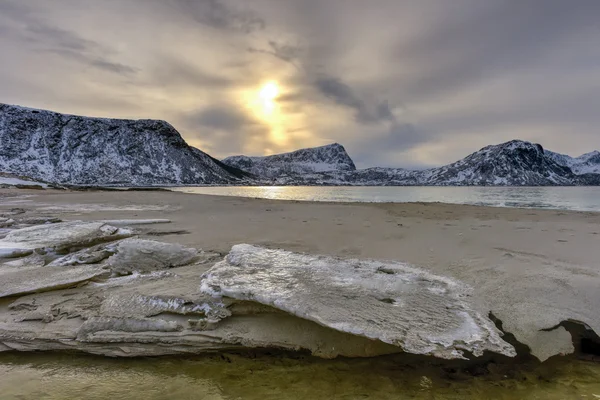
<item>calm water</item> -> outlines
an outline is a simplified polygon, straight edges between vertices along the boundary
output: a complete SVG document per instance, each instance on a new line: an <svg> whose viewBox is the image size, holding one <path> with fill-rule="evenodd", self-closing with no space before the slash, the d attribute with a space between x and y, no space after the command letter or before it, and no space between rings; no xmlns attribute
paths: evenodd
<svg viewBox="0 0 600 400"><path fill-rule="evenodd" d="M275 199L309 201L354 202L437 202L504 207L541 208L586 211L600 211L600 187L289 187L185 187L171 189L178 191L189 193Z"/></svg>
<svg viewBox="0 0 600 400"><path fill-rule="evenodd" d="M574 360L549 361L540 365L492 365L467 370L415 361L407 362L406 357L388 357L372 359L319 360L308 357L253 357L234 355L190 358L114 359L63 354L0 354L0 400L31 399L42 400L90 399L104 400L139 399L150 400L177 399L235 400L342 399L346 400L363 399L459 399L463 400L500 399L545 399L600 399L600 364Z"/></svg>

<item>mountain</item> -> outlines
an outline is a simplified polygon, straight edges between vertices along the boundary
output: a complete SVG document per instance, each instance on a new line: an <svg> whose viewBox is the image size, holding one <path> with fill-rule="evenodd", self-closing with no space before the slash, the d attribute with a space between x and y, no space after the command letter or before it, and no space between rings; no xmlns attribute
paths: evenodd
<svg viewBox="0 0 600 400"><path fill-rule="evenodd" d="M205 153L188 145L174 127L166 122L158 120L134 120L95 118L62 114L44 110L39 110L4 104L0 104L0 171L54 183L84 185L113 185L138 186L193 184L230 184L243 182L250 174L222 164Z"/></svg>
<svg viewBox="0 0 600 400"><path fill-rule="evenodd" d="M593 173L594 174L600 174L600 151L595 151L584 154L578 157L571 157L567 155L546 151L547 155L560 165L568 167L576 174L580 175Z"/></svg>
<svg viewBox="0 0 600 400"><path fill-rule="evenodd" d="M130 120L83 117L8 105L0 103L0 172L21 178L25 177L37 181L69 185L128 186L191 185L252 185L256 184L281 185L466 186L513 186L600 185L600 152L596 151L575 158L545 150L541 145L519 140L486 147L452 164L421 171L378 167L358 170L343 146L337 143L264 157L233 156L220 161L187 144L176 130L167 122L156 120Z"/></svg>
<svg viewBox="0 0 600 400"><path fill-rule="evenodd" d="M398 168L372 168L356 170L340 170L333 169L326 171L292 175L287 173L277 175L281 169L269 166L269 157L262 158L261 170L251 170L257 175L270 178L269 184L284 185L342 185L371 186L547 186L600 185L600 174L591 173L577 174L572 171L571 167L559 162L540 145L520 140L515 140L501 144L488 146L454 163L444 166L421 171L415 171ZM594 161L594 154L590 153L584 161L590 163ZM269 175L260 172L268 171Z"/></svg>
<svg viewBox="0 0 600 400"><path fill-rule="evenodd" d="M227 158L223 160L224 164L249 172L257 177L271 179L285 177L294 177L307 174L342 171L354 171L356 168L353 162L342 145L336 143L319 147L302 149L287 153L261 157L233 156Z"/></svg>
<svg viewBox="0 0 600 400"><path fill-rule="evenodd" d="M439 168L423 171L421 182L428 185L454 185L529 186L573 185L577 183L577 179L569 168L558 164L551 158L546 156L543 147L538 144L517 140L497 145L488 146L474 153L459 161Z"/></svg>

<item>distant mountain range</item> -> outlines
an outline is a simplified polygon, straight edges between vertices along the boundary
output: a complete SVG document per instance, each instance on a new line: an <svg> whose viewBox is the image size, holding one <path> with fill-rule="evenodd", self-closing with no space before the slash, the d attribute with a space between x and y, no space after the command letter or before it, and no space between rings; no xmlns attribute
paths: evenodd
<svg viewBox="0 0 600 400"><path fill-rule="evenodd" d="M596 152L573 158L544 150L541 145L517 140L497 145L488 146L454 163L445 166L419 171L396 168L383 168L379 167L357 170L347 161L351 159L342 146L336 144L267 157L253 157L250 171L260 179L272 184L285 185L349 185L398 186L413 185L436 186L545 186L600 185L600 174L593 171L600 171L600 158ZM301 166L305 165L307 159L320 166L320 171L297 172L296 163ZM223 159L223 163L242 168L246 166L238 162L242 157ZM281 159L286 159L283 169Z"/></svg>
<svg viewBox="0 0 600 400"><path fill-rule="evenodd" d="M94 118L61 114L54 112L0 104L0 172L52 183L79 185L119 186L202 185L359 185L390 186L416 185L437 186L545 186L600 185L600 152L596 151L575 158L546 150L540 145L518 140L486 147L454 163L442 167L419 171L396 168L371 168L358 170L342 145L334 144L263 157L233 156L220 161L187 144L176 130L167 122L155 120L127 120Z"/></svg>

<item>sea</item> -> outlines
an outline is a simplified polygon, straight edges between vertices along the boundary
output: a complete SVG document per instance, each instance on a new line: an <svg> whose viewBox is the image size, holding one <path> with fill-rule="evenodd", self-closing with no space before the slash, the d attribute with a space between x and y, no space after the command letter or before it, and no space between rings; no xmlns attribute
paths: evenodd
<svg viewBox="0 0 600 400"><path fill-rule="evenodd" d="M333 202L389 202L394 203L417 202L436 202L485 206L550 209L600 212L600 187L421 187L417 186L401 187L384 187L296 186L214 186L210 187L187 187L169 188L174 191L196 194L230 196L284 200Z"/></svg>

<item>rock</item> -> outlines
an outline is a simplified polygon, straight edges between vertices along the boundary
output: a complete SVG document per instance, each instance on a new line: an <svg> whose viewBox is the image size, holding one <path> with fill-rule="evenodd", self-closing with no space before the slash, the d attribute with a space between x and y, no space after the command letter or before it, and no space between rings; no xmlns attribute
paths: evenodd
<svg viewBox="0 0 600 400"><path fill-rule="evenodd" d="M195 249L189 248L176 244L171 244L148 240L136 239L129 239L118 243L115 254L108 259L109 268L116 274L121 275L126 275L135 272L145 273L189 264L197 258L199 252Z"/></svg>
<svg viewBox="0 0 600 400"><path fill-rule="evenodd" d="M403 263L347 259L299 254L281 250L271 250L250 245L235 245L224 261L217 264L203 276L201 291L206 294L256 302L277 308L301 318L313 321L323 326L397 346L410 353L432 355L442 358L464 358L465 351L477 356L489 351L511 356L516 356L515 348L501 339L501 333L488 318L480 315L468 301L470 289L461 282L448 278L434 275Z"/></svg>

